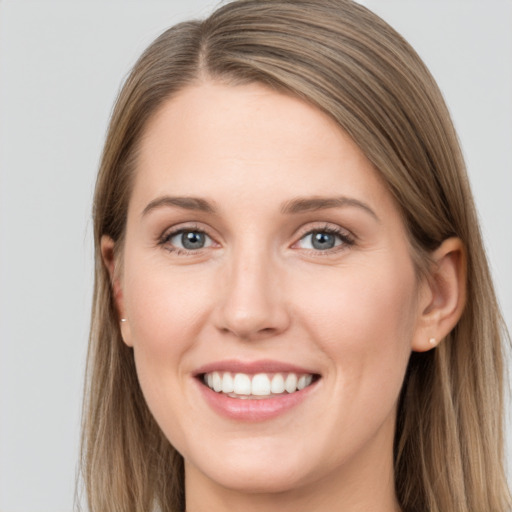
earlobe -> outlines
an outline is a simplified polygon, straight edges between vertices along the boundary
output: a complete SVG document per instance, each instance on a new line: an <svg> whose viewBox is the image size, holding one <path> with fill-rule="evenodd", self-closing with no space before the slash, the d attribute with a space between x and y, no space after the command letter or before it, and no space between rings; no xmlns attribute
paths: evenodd
<svg viewBox="0 0 512 512"><path fill-rule="evenodd" d="M424 283L425 290L419 304L419 314L418 323L411 350L421 352L434 348L442 339L446 337L459 321L465 306L466 286L466 260L464 247L462 241L458 238L453 237L444 241L432 255L433 265L430 276Z"/></svg>

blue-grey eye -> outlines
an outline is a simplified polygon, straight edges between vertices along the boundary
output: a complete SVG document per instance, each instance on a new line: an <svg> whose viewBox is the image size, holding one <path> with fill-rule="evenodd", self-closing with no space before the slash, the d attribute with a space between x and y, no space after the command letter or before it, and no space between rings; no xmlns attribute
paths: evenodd
<svg viewBox="0 0 512 512"><path fill-rule="evenodd" d="M310 249L322 251L331 249L337 246L341 245L342 241L341 236L335 233L332 233L328 231L312 231L301 238L299 242L300 248L305 249Z"/></svg>
<svg viewBox="0 0 512 512"><path fill-rule="evenodd" d="M190 250L190 251L202 249L211 245L212 241L205 233L199 231L187 230L182 230L171 237L169 241L175 247L181 249Z"/></svg>

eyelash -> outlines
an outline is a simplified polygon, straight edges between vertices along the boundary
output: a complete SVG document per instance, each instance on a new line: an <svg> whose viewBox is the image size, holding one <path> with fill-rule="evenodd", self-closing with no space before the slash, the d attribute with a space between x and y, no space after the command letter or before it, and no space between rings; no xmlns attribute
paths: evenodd
<svg viewBox="0 0 512 512"><path fill-rule="evenodd" d="M301 234L299 240L293 244L296 245L308 236L311 236L316 233L319 234L326 234L338 237L341 243L331 248L325 250L305 249L310 254L316 256L328 256L347 249L355 244L356 240L354 236L346 230L330 225L325 225L321 227L310 229Z"/></svg>
<svg viewBox="0 0 512 512"><path fill-rule="evenodd" d="M316 256L327 256L346 249L354 245L356 240L354 236L345 230L338 227L334 227L329 225L325 225L321 227L310 229L301 234L299 239L294 243L292 247L296 245L305 238L316 233L332 235L339 238L341 243L331 248L325 250L305 249L307 252ZM158 239L158 245L164 247L168 252L173 253L179 256L196 255L201 254L202 250L209 247L204 247L194 250L185 249L169 245L170 240L176 236L185 233L195 233L203 235L215 243L212 237L210 237L206 231L196 226L186 226L165 233Z"/></svg>
<svg viewBox="0 0 512 512"><path fill-rule="evenodd" d="M163 247L169 252L180 256L195 255L200 254L203 248L198 249L194 250L189 250L169 245L170 240L176 236L187 232L192 233L197 233L203 235L211 240L213 240L205 231L197 226L186 226L173 230L169 232L165 232L159 239L158 244Z"/></svg>

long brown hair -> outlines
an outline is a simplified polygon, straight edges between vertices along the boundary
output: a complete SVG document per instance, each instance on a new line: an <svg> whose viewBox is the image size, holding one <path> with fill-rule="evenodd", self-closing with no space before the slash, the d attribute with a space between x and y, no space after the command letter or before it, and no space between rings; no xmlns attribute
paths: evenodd
<svg viewBox="0 0 512 512"><path fill-rule="evenodd" d="M467 252L467 304L458 325L436 349L411 356L399 403L394 449L396 493L403 511L458 512L505 512L510 502L503 466L503 342L506 335L490 277L473 202L457 137L440 91L420 58L405 40L376 15L351 0L238 0L221 7L206 20L182 23L164 32L144 53L134 67L119 96L111 120L97 182L94 203L94 224L96 269L83 424L82 457L83 476L91 512L146 511L158 508L165 512L184 511L184 479L182 459L159 430L146 405L137 380L132 351L122 341L108 272L101 259L100 241L103 234L112 237L121 252L138 145L148 120L163 102L188 85L208 79L233 84L258 82L303 99L328 114L351 136L384 178L402 213L418 272L428 274L429 253L448 237L460 237Z"/></svg>

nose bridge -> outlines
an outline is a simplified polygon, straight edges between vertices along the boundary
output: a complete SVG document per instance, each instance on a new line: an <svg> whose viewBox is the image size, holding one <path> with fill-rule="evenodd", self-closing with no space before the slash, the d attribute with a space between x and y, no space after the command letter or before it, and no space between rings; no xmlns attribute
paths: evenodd
<svg viewBox="0 0 512 512"><path fill-rule="evenodd" d="M277 334L286 328L288 324L288 316L282 290L279 284L279 280L277 264L270 251L261 244L248 242L233 249L228 265L223 296L220 306L220 328L244 339L257 338Z"/></svg>

